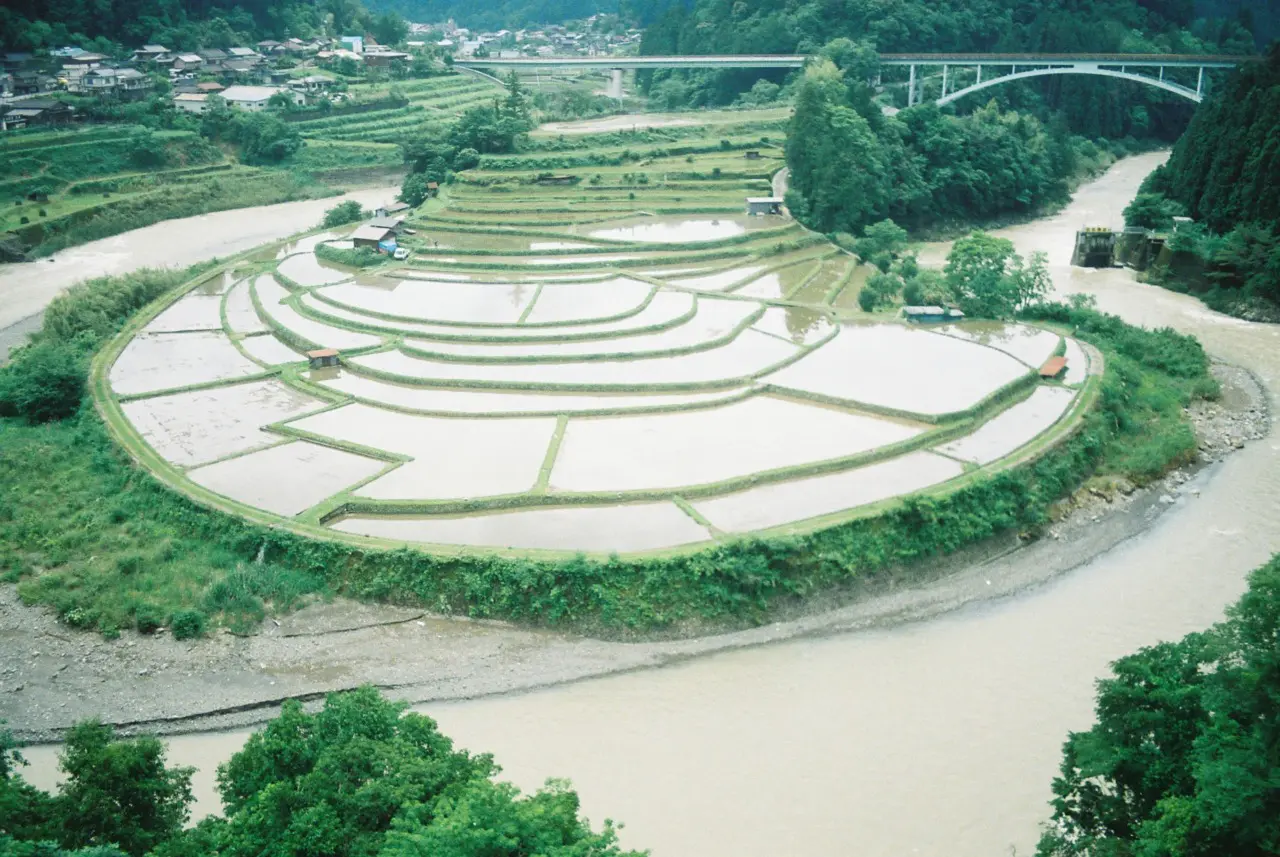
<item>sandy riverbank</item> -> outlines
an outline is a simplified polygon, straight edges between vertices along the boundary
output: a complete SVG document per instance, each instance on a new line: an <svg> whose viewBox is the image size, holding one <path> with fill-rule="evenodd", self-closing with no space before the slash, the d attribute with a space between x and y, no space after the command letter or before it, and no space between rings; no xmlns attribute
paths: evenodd
<svg viewBox="0 0 1280 857"><path fill-rule="evenodd" d="M1266 395L1260 384L1244 370L1217 365L1224 392L1221 402L1197 404L1191 414L1201 440L1203 463L1138 491L1077 492L1068 515L1039 540L1023 545L1014 534L938 562L804 604L783 621L747 630L688 639L641 642L611 642L497 623L440 618L418 610L336 601L265 623L256 636L238 637L225 633L193 643L127 633L115 642L60 626L49 612L21 604L12 585L0 589L0 716L24 742L49 741L78 720L94 716L132 730L166 734L250 726L273 717L284 698L317 699L326 692L371 682L395 697L418 703L510 693L632 670L657 667L708 654L806 636L816 636L927 619L974 602L1003 598L1046 582L1093 559L1149 527L1163 510L1194 501L1222 458L1268 429Z"/></svg>

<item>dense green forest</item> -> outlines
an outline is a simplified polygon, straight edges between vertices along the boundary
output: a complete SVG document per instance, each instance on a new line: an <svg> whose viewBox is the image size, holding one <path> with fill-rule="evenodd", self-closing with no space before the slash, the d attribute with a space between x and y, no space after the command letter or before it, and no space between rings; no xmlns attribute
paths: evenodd
<svg viewBox="0 0 1280 857"><path fill-rule="evenodd" d="M873 0L810 0L782 5L766 0L698 0L692 8L674 6L644 32L642 54L755 53L814 53L834 37L868 41L882 52L929 51L1072 51L1152 53L1250 53L1256 49L1244 17L1197 19L1191 0L1096 0L1087 4L1064 0L1032 4L1019 0L908 0L887 4ZM1007 85L991 91L1004 107L1033 112L1043 120L1060 113L1074 132L1093 137L1155 137L1172 141L1183 130L1193 110L1186 100L1142 85L1075 77L1051 77L1042 81ZM648 89L682 89L689 104L730 102L752 85L759 72L741 71L652 72L641 79Z"/></svg>
<svg viewBox="0 0 1280 857"><path fill-rule="evenodd" d="M7 0L0 10L0 44L15 50L50 48L71 44L110 50L110 43L133 47L146 43L161 43L174 50L249 44L265 38L329 36L352 32L376 32L381 22L356 0L189 0ZM109 44L92 43L99 39Z"/></svg>
<svg viewBox="0 0 1280 857"><path fill-rule="evenodd" d="M1027 112L1002 111L994 102L960 118L927 103L886 117L874 100L862 69L874 59L874 52L865 42L860 46L841 38L822 50L829 58L811 64L795 88L795 110L785 147L791 174L788 204L794 216L818 231L859 234L865 226L887 217L912 229L993 219L1005 215L1023 215L1068 197L1070 177L1109 164L1109 154L1090 141L1070 135L1060 122L1049 128Z"/></svg>
<svg viewBox="0 0 1280 857"><path fill-rule="evenodd" d="M280 716L249 738L244 748L219 768L217 780L225 815L208 817L189 829L192 768L166 766L165 746L156 738L118 739L110 727L89 721L71 729L59 762L67 780L53 796L28 785L19 774L23 761L8 733L0 731L0 856L15 857L246 857L269 854L284 857L517 857L522 854L573 857L641 857L620 848L611 821L595 832L579 814L579 799L564 781L550 781L536 794L525 796L512 786L492 779L501 771L490 755L457 750L429 717L405 712L404 704L385 701L371 688L329 696L320 712L308 715L297 702L286 702Z"/></svg>
<svg viewBox="0 0 1280 857"><path fill-rule="evenodd" d="M1256 304L1280 305L1280 43L1276 43L1265 62L1242 68L1215 97L1203 103L1166 164L1149 176L1133 204L1125 211L1128 225L1168 231L1174 216L1189 215L1196 223L1180 228L1168 242L1173 257L1152 272L1154 279L1202 294L1210 306L1247 315L1276 316Z"/></svg>
<svg viewBox="0 0 1280 857"><path fill-rule="evenodd" d="M1096 705L1097 722L1089 731L1071 734L1064 747L1060 777L1054 781L1053 818L1038 847L1039 857L1088 857L1092 855L1167 857L1259 857L1280 852L1280 556L1251 574L1248 590L1228 612L1227 620L1206 631L1147 648L1112 664L1113 676L1099 683Z"/></svg>
<svg viewBox="0 0 1280 857"><path fill-rule="evenodd" d="M459 26L482 30L515 29L584 19L597 14L616 15L622 25L648 26L674 4L681 4L684 0L496 0L480 4L463 0L374 0L369 5L377 11L393 10L414 21L429 23L441 22L452 19Z"/></svg>

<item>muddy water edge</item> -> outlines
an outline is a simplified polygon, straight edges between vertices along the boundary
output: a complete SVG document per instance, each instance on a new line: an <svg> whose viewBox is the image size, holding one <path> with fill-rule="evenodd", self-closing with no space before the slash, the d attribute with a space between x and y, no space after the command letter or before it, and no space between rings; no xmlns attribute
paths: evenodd
<svg viewBox="0 0 1280 857"><path fill-rule="evenodd" d="M624 845L651 849L657 857L773 857L777 854L951 857L979 857L1032 852L1066 732L1090 724L1094 682L1116 656L1212 624L1244 589L1245 575L1280 547L1280 432L1272 422L1265 437L1199 474L1148 530L1041 586L971 605L929 620L725 652L659 669L631 672L527 693L423 706L461 746L492 752L514 782L531 789L551 775L572 778L590 818L622 818ZM1085 271L1066 266L1075 230L1084 225L1119 225L1121 211L1161 155L1130 158L1087 187L1057 216L1003 231L1022 251L1047 250L1058 293L1094 293L1101 308L1147 326L1167 325L1198 336L1214 356L1251 372L1271 392L1280 384L1280 328L1219 317L1193 299L1140 284L1125 270ZM173 761L200 766L201 811L214 811L212 769L240 746L245 732L176 736L170 744ZM32 748L30 778L44 785L53 780L53 748ZM485 670L519 670L525 651L518 646L486 663ZM925 258L941 259L946 246L925 247Z"/></svg>

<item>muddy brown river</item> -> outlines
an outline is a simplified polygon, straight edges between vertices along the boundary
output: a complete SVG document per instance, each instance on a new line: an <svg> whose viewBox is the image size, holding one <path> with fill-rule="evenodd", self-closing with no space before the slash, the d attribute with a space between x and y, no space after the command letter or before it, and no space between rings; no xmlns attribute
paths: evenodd
<svg viewBox="0 0 1280 857"><path fill-rule="evenodd" d="M658 670L636 672L513 696L427 706L426 710L463 746L492 752L516 784L531 789L550 776L572 778L590 818L624 820L623 843L663 857L848 857L995 857L1033 852L1066 732L1090 725L1094 680L1105 674L1108 662L1141 646L1173 638L1216 621L1243 589L1246 574L1280 548L1280 431L1270 435L1197 476L1198 498L1189 493L1142 535L1042 587L919 623L725 653ZM1128 159L1079 193L1060 215L1003 231L1022 251L1047 250L1059 292L1092 292L1102 308L1144 325L1167 325L1199 336L1213 355L1253 370L1271 391L1280 386L1280 327L1244 323L1214 314L1193 299L1136 283L1126 270L1085 271L1066 266L1075 230L1086 225L1117 225L1140 180L1163 156L1155 154ZM200 766L201 810L216 811L211 789L213 769L243 742L242 732L178 737L170 741L172 761ZM36 748L30 778L45 786L52 780L53 751ZM925 256L938 261L946 250L942 245L925 247Z"/></svg>

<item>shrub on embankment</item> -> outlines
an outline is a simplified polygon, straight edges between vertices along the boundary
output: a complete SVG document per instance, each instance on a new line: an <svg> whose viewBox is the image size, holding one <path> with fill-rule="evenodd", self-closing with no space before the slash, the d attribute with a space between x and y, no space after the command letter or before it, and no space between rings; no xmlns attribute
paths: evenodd
<svg viewBox="0 0 1280 857"><path fill-rule="evenodd" d="M1074 434L1034 461L971 482L953 492L909 498L879 514L803 535L736 540L693 553L634 559L519 559L474 552L443 556L416 550L368 550L339 541L318 540L207 509L136 468L110 438L95 411L85 406L71 419L31 427L16 419L0 419L0 571L28 602L50 605L66 622L111 633L124 627L155 628L164 618L195 610L237 628L250 628L271 607L286 609L310 591L340 591L359 598L418 604L441 612L578 628L611 635L759 623L784 604L889 572L909 576L912 561L946 554L985 538L1011 531L1035 532L1050 519L1052 505L1096 471L1123 474L1142 481L1195 456L1195 440L1181 413L1192 397L1216 392L1203 350L1195 340L1167 330L1143 331L1087 308L1050 305L1031 308L1031 315L1072 329L1104 350L1109 364L1094 407ZM75 291L47 321L62 339L82 325L95 339L120 325L119 314L131 301L115 300L100 314L94 310L110 280Z"/></svg>

